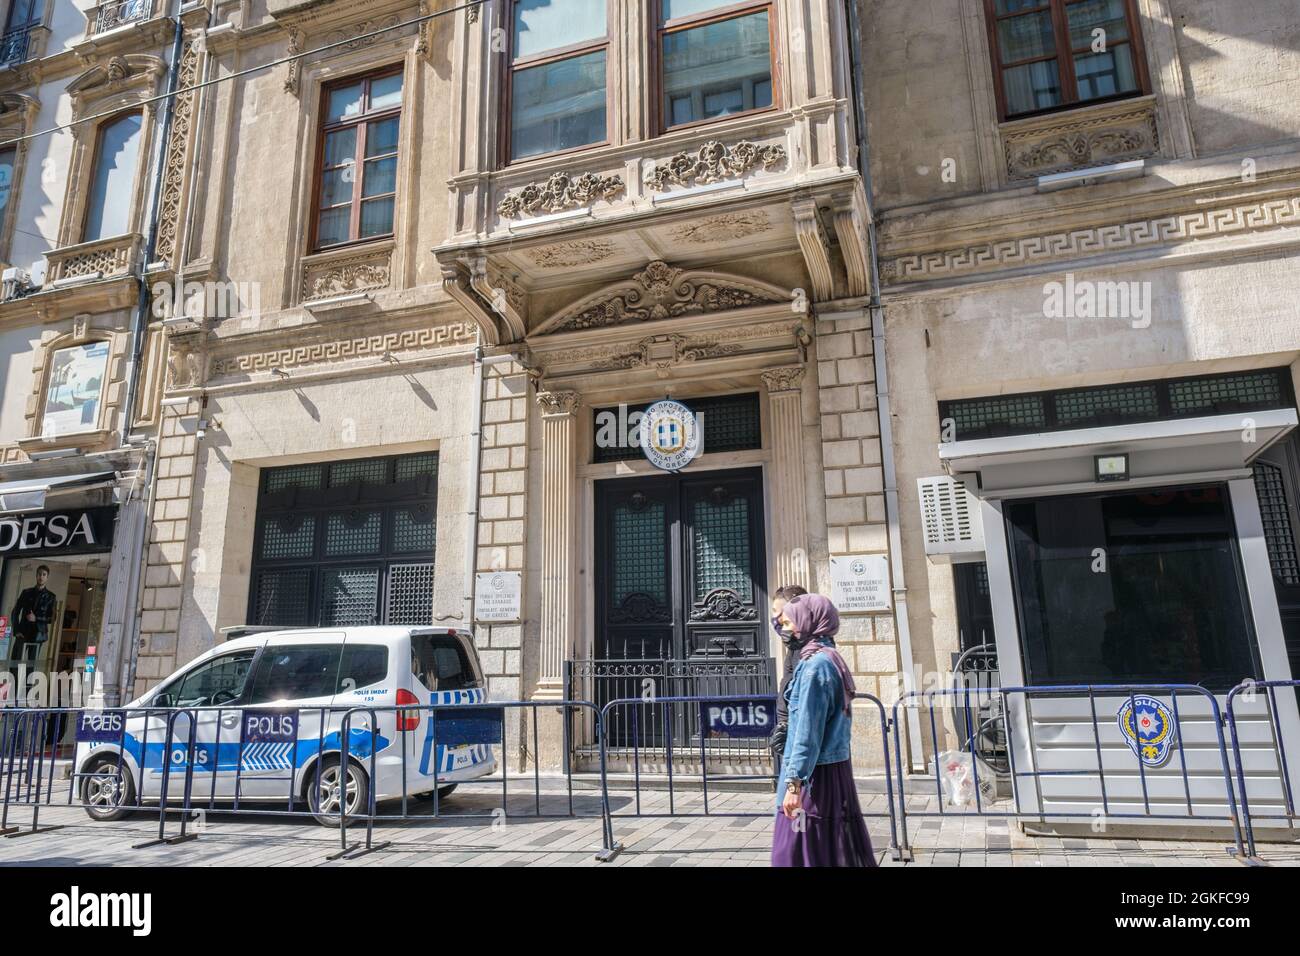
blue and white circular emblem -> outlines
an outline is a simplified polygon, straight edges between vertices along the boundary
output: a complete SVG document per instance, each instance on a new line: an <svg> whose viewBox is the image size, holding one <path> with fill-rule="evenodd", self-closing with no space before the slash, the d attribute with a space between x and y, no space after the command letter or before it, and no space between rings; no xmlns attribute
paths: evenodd
<svg viewBox="0 0 1300 956"><path fill-rule="evenodd" d="M1157 767L1163 766L1170 759L1177 737L1177 727L1169 708L1158 699L1143 695L1135 695L1124 701L1117 713L1119 727L1128 746L1146 766Z"/></svg>
<svg viewBox="0 0 1300 956"><path fill-rule="evenodd" d="M697 457L701 449L701 437L698 421L694 413L684 405L676 401L666 400L651 405L644 413L640 423L639 439L641 447L648 461L659 469L674 472L681 470Z"/></svg>

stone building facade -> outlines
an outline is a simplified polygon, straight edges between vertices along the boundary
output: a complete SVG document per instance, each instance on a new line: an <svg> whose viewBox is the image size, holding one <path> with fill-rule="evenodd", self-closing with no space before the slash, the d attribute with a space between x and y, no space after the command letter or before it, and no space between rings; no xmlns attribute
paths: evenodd
<svg viewBox="0 0 1300 956"><path fill-rule="evenodd" d="M1300 470L1294 426L1300 337L1295 244L1300 199L1299 12L1293 3L1268 1L1132 0L1075 4L953 0L924 6L864 3L864 65L884 316L914 674L946 671L962 651L988 645L1005 684L1201 683L1219 695L1244 678L1289 680L1300 657L1296 564ZM1281 724L1294 734L1294 701L1284 694L1278 703Z"/></svg>

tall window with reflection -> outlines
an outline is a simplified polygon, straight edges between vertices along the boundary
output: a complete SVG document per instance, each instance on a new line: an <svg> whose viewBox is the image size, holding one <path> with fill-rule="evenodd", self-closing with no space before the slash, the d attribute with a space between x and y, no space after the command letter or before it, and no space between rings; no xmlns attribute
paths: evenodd
<svg viewBox="0 0 1300 956"><path fill-rule="evenodd" d="M141 113L131 113L106 121L99 129L82 238L86 242L123 235L130 231L130 215L143 121Z"/></svg>
<svg viewBox="0 0 1300 956"><path fill-rule="evenodd" d="M603 143L607 140L607 107L608 31L607 0L512 0L511 9L508 157L511 161Z"/></svg>
<svg viewBox="0 0 1300 956"><path fill-rule="evenodd" d="M725 116L767 109L774 105L773 70L773 12L771 3L720 3L715 0L659 0L657 48L661 97L660 128L664 130L717 119Z"/></svg>
<svg viewBox="0 0 1300 956"><path fill-rule="evenodd" d="M403 86L402 72L389 70L375 74L351 78L326 86L321 97L323 110L316 217L313 248L320 249L393 235L394 225L397 165Z"/></svg>
<svg viewBox="0 0 1300 956"><path fill-rule="evenodd" d="M985 0L1001 115L1003 119L1145 92L1147 85L1142 53L1139 20L1133 0Z"/></svg>

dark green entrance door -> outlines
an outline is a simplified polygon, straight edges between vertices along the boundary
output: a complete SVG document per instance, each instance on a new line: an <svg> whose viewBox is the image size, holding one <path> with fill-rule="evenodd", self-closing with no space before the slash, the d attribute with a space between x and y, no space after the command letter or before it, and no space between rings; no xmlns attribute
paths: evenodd
<svg viewBox="0 0 1300 956"><path fill-rule="evenodd" d="M765 545L761 470L747 470L631 478L599 482L596 487L596 657L607 660L669 660L695 662L754 660L768 657L765 582Z"/></svg>

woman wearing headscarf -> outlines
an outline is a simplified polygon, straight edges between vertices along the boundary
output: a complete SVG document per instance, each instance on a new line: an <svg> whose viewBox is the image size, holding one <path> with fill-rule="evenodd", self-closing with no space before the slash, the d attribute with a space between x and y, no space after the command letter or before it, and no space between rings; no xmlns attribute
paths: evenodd
<svg viewBox="0 0 1300 956"><path fill-rule="evenodd" d="M789 714L789 729L781 765L780 806L776 816L771 861L773 866L790 867L830 866L841 867L876 866L876 862L860 808L850 757L852 706L855 688L849 669L833 644L839 625L838 613L830 599L810 593L785 604L780 619L788 635L788 644L798 656L797 668L785 692Z"/></svg>

